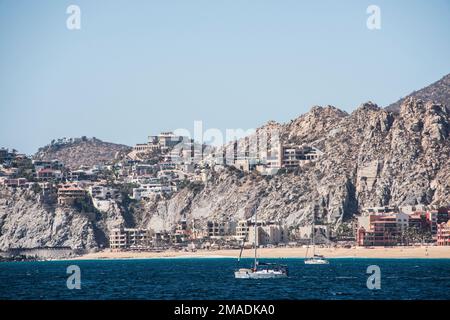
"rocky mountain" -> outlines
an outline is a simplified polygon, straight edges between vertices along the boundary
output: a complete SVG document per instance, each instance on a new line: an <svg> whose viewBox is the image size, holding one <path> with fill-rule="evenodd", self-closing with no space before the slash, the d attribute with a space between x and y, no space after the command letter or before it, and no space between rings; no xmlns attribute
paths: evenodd
<svg viewBox="0 0 450 320"><path fill-rule="evenodd" d="M206 219L249 218L253 207L257 208L259 218L283 221L291 227L308 224L315 206L319 207L318 212L324 222L337 225L356 214L363 207L370 206L427 204L449 205L450 193L450 115L444 106L409 98L403 103L399 114L394 114L370 102L362 105L349 115L333 107L315 107L308 113L287 124L281 125L282 135L287 140L309 143L323 151L324 155L320 160L294 172L280 173L272 177L263 177L256 173L246 174L229 168L218 172L211 171L209 180L201 190L183 190L168 200L156 200L144 205L141 215L140 225L158 229L167 229L183 215L201 221Z"/></svg>
<svg viewBox="0 0 450 320"><path fill-rule="evenodd" d="M88 166L116 159L120 159L125 154L131 150L131 148L124 145L106 142L100 140L96 138L90 138L82 137L80 138L62 139L54 140L48 145L39 149L37 153L34 156L35 159L44 160L52 160L57 159L62 162L68 167L72 169L76 169L83 165Z"/></svg>
<svg viewBox="0 0 450 320"><path fill-rule="evenodd" d="M450 73L438 81L424 88L414 92L409 95L390 105L385 108L389 111L398 113L400 109L401 104L408 98L412 98L419 99L426 102L431 101L435 103L443 104L448 108L450 108Z"/></svg>
<svg viewBox="0 0 450 320"><path fill-rule="evenodd" d="M150 228L154 230L171 230L182 216L203 225L208 219L250 218L255 207L261 219L279 220L292 228L310 223L314 210L318 219L335 226L349 220L364 207L389 205L394 206L421 204L450 206L450 112L444 105L408 97L402 102L398 112L392 112L371 102L364 103L350 114L331 106L313 108L307 113L285 124L270 122L259 129L275 128L279 130L282 142L313 145L324 153L319 160L292 171L285 172L281 171L272 176L262 176L256 172L246 173L231 167L219 167L205 171L208 180L204 183L189 183L170 197L155 196L148 200L125 204L119 200L94 201L95 212L80 212L76 210L45 204L31 191L0 189L0 250L12 247L63 246L90 249L107 244L108 231L117 226ZM61 146L44 148L37 154L43 157L65 159L71 166L92 163L90 157L101 158L94 150L105 143L96 140L71 143ZM99 154L114 157L112 150L119 152L124 146ZM72 162L71 157L78 159Z"/></svg>

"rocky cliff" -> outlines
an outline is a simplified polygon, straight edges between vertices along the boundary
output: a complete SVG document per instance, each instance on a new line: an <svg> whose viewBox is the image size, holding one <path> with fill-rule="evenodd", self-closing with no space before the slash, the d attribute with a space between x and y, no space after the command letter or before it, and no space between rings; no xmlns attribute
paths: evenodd
<svg viewBox="0 0 450 320"><path fill-rule="evenodd" d="M445 106L409 99L404 102L398 116L369 102L362 105L349 115L333 107L315 107L308 113L287 124L280 126L283 140L311 143L325 153L321 160L289 173L280 173L272 177L263 177L255 173L245 175L235 170L227 169L218 172L210 171L210 178L203 189L194 191L183 190L169 200L156 200L145 207L146 217L141 224L156 229L166 229L184 214L189 218L199 219L228 217L247 218L251 216L251 208L256 207L260 218L282 220L290 226L302 225L310 221L314 205L319 206L319 214L324 222L338 224L357 213L361 207L371 206L428 204L448 205L450 197L450 116Z"/></svg>
<svg viewBox="0 0 450 320"><path fill-rule="evenodd" d="M280 172L273 176L262 176L255 172L247 174L232 168L209 170L207 182L203 184L190 184L169 198L157 196L147 201L132 204L132 209L114 201L94 202L97 212L87 213L43 203L32 191L0 189L0 250L15 247L66 246L89 249L107 244L107 236L110 229L119 225L146 227L156 230L170 230L183 215L204 224L207 219L239 218L249 218L254 207L262 219L280 220L292 227L308 224L315 206L320 220L337 225L350 218L364 206L431 204L448 206L450 202L450 113L443 105L409 98L403 102L398 113L393 113L370 102L363 104L350 114L331 106L313 107L311 111L286 124L278 124L271 122L270 126L279 128L283 142L308 143L325 152L319 161L308 164L292 172Z"/></svg>
<svg viewBox="0 0 450 320"><path fill-rule="evenodd" d="M81 212L73 208L59 206L54 203L48 203L37 194L30 190L0 188L0 251L17 248L60 247L69 247L73 249L88 250L108 245L107 234L108 230L122 224L123 220L122 215L117 203L106 201L95 201L94 205L98 209L91 212Z"/></svg>

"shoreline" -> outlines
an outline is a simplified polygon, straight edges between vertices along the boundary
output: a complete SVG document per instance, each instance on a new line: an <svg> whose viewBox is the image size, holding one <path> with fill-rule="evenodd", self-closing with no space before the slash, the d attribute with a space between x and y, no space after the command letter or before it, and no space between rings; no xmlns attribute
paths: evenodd
<svg viewBox="0 0 450 320"><path fill-rule="evenodd" d="M383 247L367 248L363 247L343 248L317 248L316 252L328 258L339 259L353 258L396 259L450 259L450 247L440 246L434 246L424 247ZM170 258L231 258L238 259L240 249L224 249L222 250L198 250L194 252L178 251L170 250L161 252L141 251L115 251L105 250L62 260L106 260L129 259L147 259ZM304 259L306 254L306 248L299 247L297 248L264 248L258 249L258 257L262 259L266 258L271 259L282 259L295 258ZM242 258L253 258L253 250L244 250L242 254Z"/></svg>

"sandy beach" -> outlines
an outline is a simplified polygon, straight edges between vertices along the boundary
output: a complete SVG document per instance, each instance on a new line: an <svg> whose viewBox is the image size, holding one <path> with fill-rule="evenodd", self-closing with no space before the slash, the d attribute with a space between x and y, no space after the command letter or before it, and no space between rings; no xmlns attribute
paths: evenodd
<svg viewBox="0 0 450 320"><path fill-rule="evenodd" d="M370 248L361 247L345 248L321 248L317 249L318 253L330 258L450 258L450 247L440 246L424 247L404 247L386 248L382 247ZM74 258L76 260L107 259L136 259L161 258L237 258L239 254L239 250L231 250L225 249L223 250L198 250L195 252L173 251L156 252L134 251L128 251L114 252L107 250L91 253ZM264 248L258 249L258 255L263 258L304 258L306 253L306 248L299 247L297 248ZM248 249L243 251L243 257L253 257L253 250Z"/></svg>

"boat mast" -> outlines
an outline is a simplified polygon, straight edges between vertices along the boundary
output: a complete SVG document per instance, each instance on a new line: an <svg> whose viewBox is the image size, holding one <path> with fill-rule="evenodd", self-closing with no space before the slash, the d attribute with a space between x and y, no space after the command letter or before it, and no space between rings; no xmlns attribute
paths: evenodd
<svg viewBox="0 0 450 320"><path fill-rule="evenodd" d="M242 254L244 247L245 243L248 239L248 236L249 238L248 232L247 232L243 240L242 241L241 248L238 260L238 265L241 259L242 255Z"/></svg>
<svg viewBox="0 0 450 320"><path fill-rule="evenodd" d="M257 264L257 211L255 207L255 213L254 218L255 216L254 227L254 234L255 232L254 239L254 269L256 272Z"/></svg>
<svg viewBox="0 0 450 320"><path fill-rule="evenodd" d="M313 254L313 258L315 255L315 236L314 238L315 234L315 209L313 213L312 231L312 238Z"/></svg>

